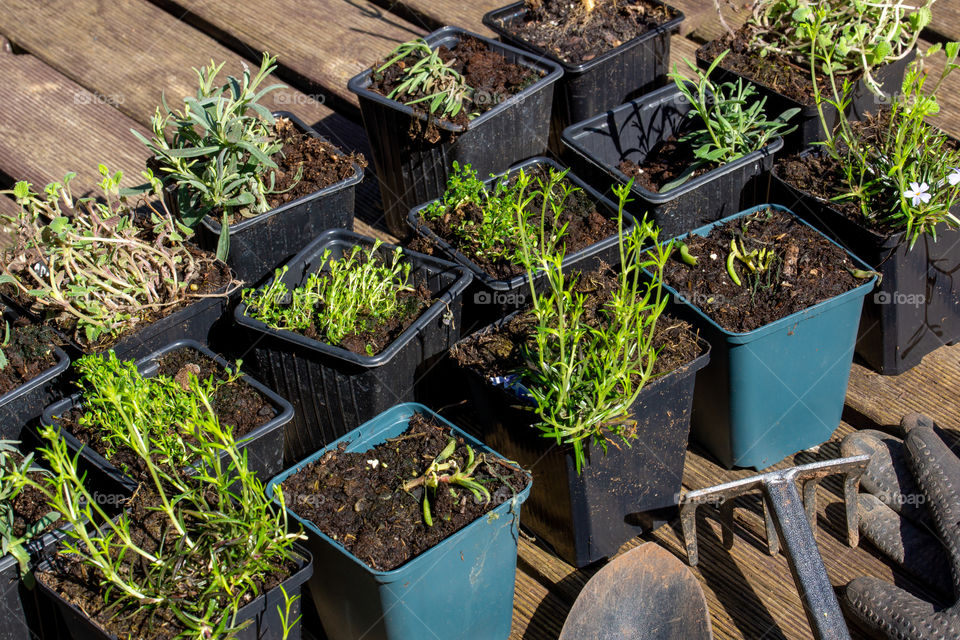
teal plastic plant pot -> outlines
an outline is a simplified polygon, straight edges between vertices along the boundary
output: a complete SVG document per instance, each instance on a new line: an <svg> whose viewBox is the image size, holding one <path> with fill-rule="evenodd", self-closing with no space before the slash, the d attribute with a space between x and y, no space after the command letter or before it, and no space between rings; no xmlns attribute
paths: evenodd
<svg viewBox="0 0 960 640"><path fill-rule="evenodd" d="M673 288L665 285L671 296L671 312L690 321L712 345L710 363L698 374L694 393L691 437L728 467L765 468L796 452L821 444L830 438L840 422L864 298L873 289L875 277L858 287L806 309L749 332L736 333L725 330ZM777 209L795 216L790 210L778 205L760 205L696 229L691 233L704 236L721 224L767 208ZM864 269L871 268L850 253L852 259Z"/></svg>
<svg viewBox="0 0 960 640"><path fill-rule="evenodd" d="M436 637L446 640L505 640L510 634L512 617L520 510L530 491L529 483L523 491L428 550L391 571L375 571L319 530L315 524L298 516L292 508L287 511L303 525L308 537L307 546L315 558L315 572L309 584L309 590L329 640L420 640ZM406 402L393 407L355 429L272 480L267 487L268 495L276 499L275 492L278 485L329 451L343 445L348 452L363 452L406 431L411 416L418 412L435 418L480 452L498 454L423 405Z"/></svg>

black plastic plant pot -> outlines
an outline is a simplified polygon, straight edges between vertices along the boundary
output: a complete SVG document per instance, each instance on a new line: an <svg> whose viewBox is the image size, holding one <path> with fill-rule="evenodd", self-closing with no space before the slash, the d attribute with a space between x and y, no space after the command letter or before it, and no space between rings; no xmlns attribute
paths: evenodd
<svg viewBox="0 0 960 640"><path fill-rule="evenodd" d="M782 94L767 85L745 77L735 71L724 69L722 61L710 77L716 82L735 82L740 78L754 85L758 91L758 96L767 98L765 110L768 115L775 116L791 108L797 108L801 111L790 120L791 124L797 125L797 129L785 137L784 153L790 153L802 151L814 143L826 138L816 105L812 100L808 103L803 103ZM873 76L880 86L883 96L873 94L862 79L856 82L846 116L853 121L862 119L867 113L876 113L879 107L889 103L891 95L898 94L901 90L906 68L915 56L915 50L902 59L877 67L873 72ZM710 42L696 51L697 65L706 70L714 60L706 56L705 50L710 47ZM827 104L824 108L824 116L831 129L835 126L837 119L837 110Z"/></svg>
<svg viewBox="0 0 960 640"><path fill-rule="evenodd" d="M580 64L567 63L541 48L526 42L512 33L511 25L524 18L526 2L516 2L485 14L482 22L507 43L554 61L563 68L564 73L554 90L549 149L559 156L562 152L561 133L569 125L589 118L662 86L669 71L670 53L670 37L684 19L684 14L673 7L654 0L649 0L649 4L666 7L673 15L669 20L607 52Z"/></svg>
<svg viewBox="0 0 960 640"><path fill-rule="evenodd" d="M283 619L281 613L286 611L286 598L297 598L291 606L288 620L292 622L300 616L303 585L313 576L313 559L308 549L296 543L293 548L296 567L293 573L284 581L239 609L234 622L236 626L248 624L234 636L238 640L299 640L303 636L300 622L294 623L288 635L284 635ZM63 636L76 640L118 640L118 636L106 632L77 607L66 600L42 581L38 579L38 588L49 602L65 620L67 629ZM41 570L50 570L56 564L56 558L49 558L40 565Z"/></svg>
<svg viewBox="0 0 960 640"><path fill-rule="evenodd" d="M408 225L420 236L428 239L450 260L462 265L473 274L473 280L464 297L464 314L466 326L474 327L484 326L526 305L530 292L528 277L524 274L508 279L497 279L486 272L469 258L431 230L420 218L421 211L433 203L427 203L410 210L407 220ZM619 263L619 237L615 234L607 238L566 256L563 263L564 271L580 271L587 272L598 267L602 263L615 266ZM609 218L616 220L618 211L617 205L570 172L566 178L585 192L596 205L598 210ZM547 157L537 157L518 164L502 175L509 175L538 166L561 171L565 168ZM635 218L624 212L624 235L630 233L635 225ZM500 176L486 180L486 185L491 189ZM535 281L540 289L544 279L542 272Z"/></svg>
<svg viewBox="0 0 960 640"><path fill-rule="evenodd" d="M354 220L355 188L363 179L363 170L359 165L353 164L353 175L346 179L256 216L231 225L229 229L230 247L227 262L238 278L250 286L257 284L299 251L311 240L327 229L339 228L352 229ZM216 252L221 231L220 220L207 215L197 228L198 245L207 250ZM314 130L290 112L274 112L275 116L289 119L298 129L315 138L324 139ZM345 155L337 149L338 156Z"/></svg>
<svg viewBox="0 0 960 640"><path fill-rule="evenodd" d="M283 469L283 458L285 427L293 419L293 406L247 373L241 379L265 397L276 413L274 418L238 439L238 446L248 455L248 466L264 483ZM61 436L73 453L79 452L95 491L102 491L106 500L116 503L114 487L119 487L122 494L129 495L136 489L137 483L92 449L82 445L78 439L67 431L61 431ZM235 366L196 341L180 340L165 347L136 362L138 370L143 377L152 377L158 375L160 359L169 354L184 349L192 350L212 359L226 371L232 371ZM56 426L59 417L74 409L82 409L82 394L76 393L48 407L43 413L42 424Z"/></svg>
<svg viewBox="0 0 960 640"><path fill-rule="evenodd" d="M577 473L572 447L559 445L534 426L536 416L515 393L484 379L472 370L464 371L472 399L462 418L465 428L507 458L532 471L534 480L523 518L523 525L552 547L558 556L578 567L613 556L625 542L651 529L653 524L661 521L660 511L678 504L690 428L691 411L696 374L710 361L710 345L701 340L701 355L680 368L645 385L629 411L637 423L637 437L628 447L621 443L608 445L606 454L601 448L590 446L582 474ZM509 321L511 315L492 326Z"/></svg>
<svg viewBox="0 0 960 640"><path fill-rule="evenodd" d="M795 212L819 230L880 273L881 279L873 293L866 297L860 323L855 353L863 363L882 375L898 375L919 364L924 356L940 347L960 341L960 230L941 224L936 227L936 242L928 233L921 236L911 250L903 232L890 235L878 233L863 226L812 195L804 193L782 180L774 170L772 186L779 201L792 203Z"/></svg>
<svg viewBox="0 0 960 640"><path fill-rule="evenodd" d="M611 184L628 183L629 179L619 168L621 162L628 160L642 166L657 145L673 137L680 137L689 125L688 113L693 108L675 85L669 85L594 117L568 127L563 133L564 144L571 150L570 159L574 171L602 193L608 193ZM661 230L661 237L674 237L753 205L766 194L760 191L757 179L772 168L775 153L783 146L782 138L775 138L762 148L691 179L680 186L662 193L655 193L635 184L632 188L633 202L628 204L629 209L638 219L647 213Z"/></svg>
<svg viewBox="0 0 960 640"><path fill-rule="evenodd" d="M235 310L235 321L245 330L252 346L248 362L256 376L293 403L294 415L285 435L287 461L292 464L350 431L393 405L413 398L418 377L431 359L445 352L460 337L463 295L472 278L466 270L452 263L405 250L404 257L412 263L411 282L424 283L436 299L431 306L387 347L375 355L362 355L306 337L293 331L272 329L262 322L245 315L246 305L241 303ZM355 246L370 247L375 239L344 230L332 230L322 234L290 261L283 281L291 291L323 267L322 257L328 249L334 261ZM381 244L381 255L386 256L395 249L395 245Z"/></svg>
<svg viewBox="0 0 960 640"><path fill-rule="evenodd" d="M68 369L70 361L66 353L57 346L52 346L56 363L38 376L24 383L0 396L0 440L11 440L22 441L22 429L41 415L45 407L62 397L62 392L58 378ZM16 314L9 308L4 314L4 320L11 321Z"/></svg>
<svg viewBox="0 0 960 640"><path fill-rule="evenodd" d="M0 640L58 640L60 632L55 620L50 617L39 597L38 588L28 589L21 580L19 564L11 554L0 556ZM53 549L64 536L63 530L59 529L44 534L26 545L26 549L31 558L30 567L35 568L52 548Z"/></svg>
<svg viewBox="0 0 960 640"><path fill-rule="evenodd" d="M427 116L424 112L390 99L370 89L373 70L369 69L349 80L348 88L358 95L365 129L370 142L387 223L392 233L403 236L408 232L405 222L408 211L419 204L443 195L454 160L461 165L471 165L480 176L500 172L519 161L542 154L547 148L554 86L563 73L559 65L488 38L454 27L445 27L423 38L433 49L441 46L454 47L463 37L472 36L487 44L491 50L504 56L508 62L524 66L544 74L540 80L474 119L465 127ZM416 120L425 129L429 126L438 128L439 137L419 135L414 139L408 134Z"/></svg>

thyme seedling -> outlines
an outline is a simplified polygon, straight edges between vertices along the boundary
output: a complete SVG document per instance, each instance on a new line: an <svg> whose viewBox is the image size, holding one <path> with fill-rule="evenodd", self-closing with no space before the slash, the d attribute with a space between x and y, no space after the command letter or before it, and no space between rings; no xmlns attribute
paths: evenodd
<svg viewBox="0 0 960 640"><path fill-rule="evenodd" d="M35 465L33 454L21 455L15 445L20 444L16 441L0 440L0 556L11 554L18 562L21 579L28 588L32 588L34 580L29 564L30 557L25 545L42 534L43 530L59 519L60 515L57 511L50 511L35 522L26 524L24 531L19 534L15 533L14 510L13 503L26 487L33 486L38 482L31 475L46 475L47 471Z"/></svg>
<svg viewBox="0 0 960 640"><path fill-rule="evenodd" d="M331 344L339 345L346 336L374 328L405 310L400 293L415 291L410 282L412 263L403 259L402 248L396 247L388 261L380 256L381 241L377 240L366 252L356 245L340 259L332 259L332 252L328 250L322 255L319 270L309 275L304 283L291 291L282 280L288 267L278 269L272 282L264 288L243 290L242 299L247 306L245 314L273 328L303 332L312 327Z"/></svg>
<svg viewBox="0 0 960 640"><path fill-rule="evenodd" d="M55 318L61 327L90 343L135 327L154 314L198 296L198 285L209 271L216 270L213 257L188 248L190 230L178 223L166 209L156 209L152 201L143 202L150 212L147 221L137 217L136 204L119 195L122 172L112 173L100 164L102 201L91 198L74 198L69 187L74 174L68 174L62 182L51 183L38 195L27 182L18 182L12 191L20 207L19 215L5 218L15 227L16 243L5 250L0 282L12 284L26 304ZM162 186L149 170L145 175L157 195Z"/></svg>

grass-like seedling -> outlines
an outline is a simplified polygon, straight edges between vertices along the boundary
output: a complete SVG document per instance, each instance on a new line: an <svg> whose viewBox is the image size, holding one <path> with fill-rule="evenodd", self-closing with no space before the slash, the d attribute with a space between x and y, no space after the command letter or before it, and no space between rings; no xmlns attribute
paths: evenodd
<svg viewBox="0 0 960 640"><path fill-rule="evenodd" d="M404 81L388 94L388 98L395 99L408 106L427 102L430 113L444 117L453 118L462 111L464 101L473 95L474 89L469 86L461 74L452 68L453 61L445 63L440 57L438 49L432 49L422 38L402 43L388 56L388 60L374 71L380 74L395 64L402 63ZM419 98L408 99L409 96L422 94ZM410 57L415 60L411 65Z"/></svg>
<svg viewBox="0 0 960 640"><path fill-rule="evenodd" d="M56 319L58 324L91 344L137 326L147 317L199 296L197 283L209 272L216 269L213 258L188 248L189 229L175 221L167 210L155 208L153 200L142 203L149 208L149 222L138 218L136 204L119 195L121 172L111 173L100 164L102 201L91 198L73 198L69 184L75 174L67 174L63 182L50 183L40 195L26 182L18 182L11 192L20 206L19 215L5 218L14 228L16 243L5 250L0 282L14 285L20 296L37 309ZM157 195L162 187L151 172L145 174Z"/></svg>
<svg viewBox="0 0 960 640"><path fill-rule="evenodd" d="M608 445L628 444L636 435L630 408L651 376L656 357L653 341L658 320L668 301L662 287L664 267L673 249L672 242L660 246L658 229L646 218L628 234L623 234L623 211L633 181L613 188L619 202L619 247L621 267L616 288L594 322L587 319L586 295L575 290L576 276L566 277L562 269L563 251L539 252L536 246L546 246L543 237L538 243L521 230L521 243L534 305L531 311L536 320L532 346L525 350L525 370L521 372L523 383L535 403L533 408L539 420L536 424L544 436L573 447L578 474L586 461L586 448L591 445L607 450ZM536 270L545 272L548 286L545 293L538 295L533 274ZM653 274L649 279L643 274L645 269Z"/></svg>
<svg viewBox="0 0 960 640"><path fill-rule="evenodd" d="M90 355L80 358L75 364L82 396L83 414L77 419L80 425L99 431L106 446L105 456L112 460L118 451L126 447L129 434L125 421L130 418L137 424L142 435L166 457L157 461L163 464L183 468L193 463L193 451L185 439L194 435L179 429L181 425L195 423L207 409L200 402L200 397L213 398L221 387L229 384L239 378L239 362L225 380L212 376L196 382L202 391L202 396L195 394L189 385L164 375L145 378L139 373L134 361L119 361L112 351L106 356ZM123 472L134 473L123 461L117 465Z"/></svg>
<svg viewBox="0 0 960 640"><path fill-rule="evenodd" d="M661 192L678 187L687 181L699 169L705 165L728 163L765 146L772 138L785 135L793 131L796 127L788 127L788 121L799 112L799 108L788 109L771 121L765 111L766 97L756 99L757 89L750 83L745 83L741 77L735 82L725 82L718 85L710 80L710 76L729 51L725 51L716 58L705 73L689 60L684 61L697 76L693 88L687 85L689 81L677 71L676 66L670 75L677 87L693 107L688 116L698 120L698 125L680 138L680 142L689 142L694 150L695 161L680 177L661 188Z"/></svg>
<svg viewBox="0 0 960 640"><path fill-rule="evenodd" d="M565 179L569 170L558 171L551 167L546 177L534 177L522 170L515 176L502 176L488 189L469 165L461 166L455 162L443 197L421 211L421 217L427 221L438 221L449 213L473 206L480 212L479 217L467 215L452 230L461 243L459 247L467 256L495 260L502 259L512 264L524 265L520 244L521 227L537 250L551 251L566 238L567 226L558 224L570 196L581 190ZM534 223L539 215L539 224Z"/></svg>
<svg viewBox="0 0 960 640"><path fill-rule="evenodd" d="M36 522L27 523L25 530L19 534L15 533L13 502L30 483L30 475L41 475L49 473L34 464L33 453L22 456L16 446L19 442L0 440L0 556L12 554L18 563L21 577L27 587L33 587L33 577L29 565L30 558L25 546L41 534L43 530L59 518L60 514L52 510Z"/></svg>
<svg viewBox="0 0 960 640"><path fill-rule="evenodd" d="M86 486L66 445L53 426L41 431L47 446L40 450L52 473L44 482L31 481L71 526L60 554L77 557L94 582L102 585L104 598L116 616L148 616L148 625L178 622L184 630L180 637L203 639L233 637L238 629L237 610L256 595L269 576L282 575L289 569L292 543L301 535L289 532L282 498L279 507L266 497L263 485L248 468L245 451L240 449L229 429L220 424L210 405L210 396L195 376L190 375L188 390L194 399L194 411L183 421L182 430L195 436L183 442L194 465L187 470L166 463L181 455L181 443L151 437L137 418L162 409L151 398L134 398L109 385L102 389L102 403L116 419L117 442L138 457L147 473L134 499L143 501L151 518L162 518L150 531L137 530L144 524L129 509L112 518Z"/></svg>
<svg viewBox="0 0 960 640"><path fill-rule="evenodd" d="M773 53L783 55L804 69L817 59L811 55L811 45L818 43L836 52L834 72L853 80L862 77L873 92L879 93L881 88L871 73L877 66L902 59L915 47L922 30L932 19L931 8L935 0L908 2L904 0L873 0L866 2L843 0L755 0L748 26L753 49L763 56ZM714 1L719 13L719 0Z"/></svg>
<svg viewBox="0 0 960 640"><path fill-rule="evenodd" d="M400 293L413 291L410 281L412 263L403 259L402 248L396 247L389 261L380 258L379 251L382 243L378 239L367 251L356 245L340 259L332 259L331 250L325 251L321 258L319 270L308 276L306 282L290 291L282 279L287 270L286 266L276 271L273 281L262 289L245 289L242 295L248 316L260 321L272 328L302 332L312 327L332 345L339 345L346 336L366 331L405 311Z"/></svg>
<svg viewBox="0 0 960 640"><path fill-rule="evenodd" d="M960 151L948 136L926 120L940 112L937 94L947 77L959 67L960 43L934 44L913 62L905 73L901 95L891 100L888 108L880 109L876 117L878 132L872 135L842 116L835 129L826 125L825 105L831 105L841 113L845 113L853 91L852 83L838 74L837 52L818 37L811 46L811 67L820 118L828 137L821 147L840 167L845 189L833 198L833 202L854 202L867 223L881 223L904 231L911 248L920 236L928 233L935 239L937 226L942 223L956 227L960 222L951 210L960 199ZM930 88L924 60L944 51L946 60L942 71ZM819 9L814 12L813 31L829 34L825 23L829 15ZM825 88L817 81L816 72L822 68L828 77Z"/></svg>
<svg viewBox="0 0 960 640"><path fill-rule="evenodd" d="M438 487L445 486L453 491L452 486L462 487L470 491L478 502L487 503L491 498L490 491L473 477L474 471L486 460L483 454L476 456L470 445L465 445L466 458L462 466L454 456L457 445L456 439L451 437L445 447L430 464L424 474L404 483L402 489L408 492L417 487L423 487L422 508L424 521L427 526L433 526L433 518L431 510L431 493L434 500Z"/></svg>
<svg viewBox="0 0 960 640"><path fill-rule="evenodd" d="M277 84L261 88L262 84L276 68L276 58L265 53L259 70L254 76L246 69L240 79L230 76L224 84L218 84L217 78L224 65L213 63L195 71L198 78L198 89L195 97L186 97L182 110L171 110L164 99L162 113L159 107L152 119L153 135L149 140L137 132L132 132L152 151L163 178L176 184L179 213L185 224L194 229L205 215L220 216L222 228L216 255L224 261L229 253L229 221L236 214L248 218L270 211L267 196L276 193L273 156L282 150L282 143L273 133L274 115L260 103L266 95L284 86Z"/></svg>

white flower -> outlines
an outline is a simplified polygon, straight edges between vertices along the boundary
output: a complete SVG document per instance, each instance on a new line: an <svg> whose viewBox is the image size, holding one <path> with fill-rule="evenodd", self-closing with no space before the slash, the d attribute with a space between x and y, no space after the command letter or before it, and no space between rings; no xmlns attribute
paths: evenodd
<svg viewBox="0 0 960 640"><path fill-rule="evenodd" d="M960 183L960 168L956 167L952 167L952 172L947 176L947 180L950 185L953 186Z"/></svg>
<svg viewBox="0 0 960 640"><path fill-rule="evenodd" d="M379 466L380 462L379 460L375 459L370 459L366 461L368 465L375 469Z"/></svg>
<svg viewBox="0 0 960 640"><path fill-rule="evenodd" d="M913 181L910 185L910 189L904 191L904 197L911 199L913 206L918 206L921 202L928 203L931 199L931 195L929 192L929 185L925 182L919 184Z"/></svg>

